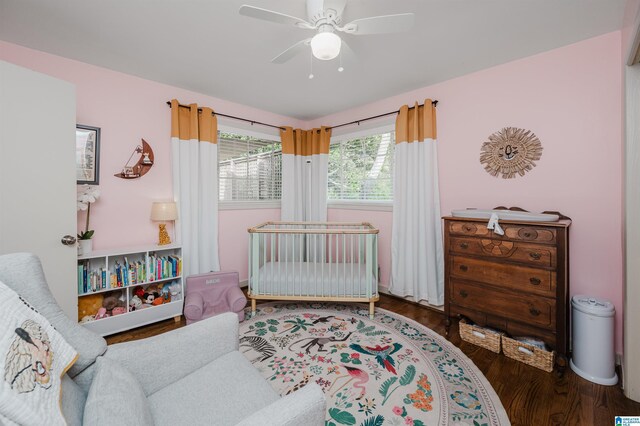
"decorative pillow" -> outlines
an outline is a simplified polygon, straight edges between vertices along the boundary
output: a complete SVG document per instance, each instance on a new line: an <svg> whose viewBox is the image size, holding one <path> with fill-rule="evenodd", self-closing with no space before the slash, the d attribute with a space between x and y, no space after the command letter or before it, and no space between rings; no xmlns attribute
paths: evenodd
<svg viewBox="0 0 640 426"><path fill-rule="evenodd" d="M0 281L0 358L0 417L21 425L66 425L60 407L61 379L77 358L77 353L42 315L10 288Z"/></svg>
<svg viewBox="0 0 640 426"><path fill-rule="evenodd" d="M146 396L140 384L128 369L114 361L101 356L96 359L97 368L88 394L85 406L83 424L94 426L111 426L115 425L126 426L145 426L154 424L153 416Z"/></svg>

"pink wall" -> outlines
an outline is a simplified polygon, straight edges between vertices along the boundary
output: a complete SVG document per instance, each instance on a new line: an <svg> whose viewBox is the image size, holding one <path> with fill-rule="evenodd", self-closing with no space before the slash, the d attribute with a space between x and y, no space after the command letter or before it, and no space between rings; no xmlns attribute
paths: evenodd
<svg viewBox="0 0 640 426"><path fill-rule="evenodd" d="M219 256L222 270L235 270L239 272L241 282L248 279L248 246L249 236L247 229L262 222L276 220L280 220L280 209L256 209L252 210L219 210L219 233L220 249Z"/></svg>
<svg viewBox="0 0 640 426"><path fill-rule="evenodd" d="M439 170L442 214L448 214L452 209L469 207L490 208L500 205L519 206L532 211L558 210L574 219L570 232L571 294L584 293L608 298L616 305L616 351L622 353L622 293L623 287L621 233L621 140L621 33L615 32L572 45L495 67L316 120L306 126L330 125L349 121L397 109L400 105L430 98L439 100L438 111ZM545 150L536 168L525 176L510 180L495 178L485 172L478 159L481 145L489 135L505 126L515 126L533 130L541 141ZM380 238L380 258L383 271L389 271L390 238ZM375 224L390 231L391 214L376 214ZM351 218L359 217L360 211L348 212ZM330 213L330 217L347 217L342 213Z"/></svg>
<svg viewBox="0 0 640 426"><path fill-rule="evenodd" d="M231 114L245 115L265 122L284 123L309 128L320 124L331 125L397 109L400 105L429 97L442 101L438 106L439 162L442 214L454 208L517 205L532 211L558 210L572 217L571 240L571 293L585 293L610 298L617 308L616 349L622 351L621 328L622 308L621 190L621 33L609 34L386 99L364 106L305 123L169 86L1 42L0 58L75 83L78 95L78 122L98 126L103 130L101 154L101 186L103 196L92 213L92 227L96 229L96 248L155 242L156 228L148 219L151 200L171 198L169 146L169 111L164 102L174 96L186 103L195 101ZM478 160L480 146L487 136L505 126L517 126L533 130L543 143L544 153L536 168L524 177L511 180L493 178L484 171ZM264 220L279 218L277 210L220 211L220 239L222 268L238 270L246 278L246 227ZM389 278L391 213L331 209L329 220L368 220L380 227L380 259L383 283ZM156 166L140 180L124 181L111 176L120 169L141 137L150 142L156 154Z"/></svg>
<svg viewBox="0 0 640 426"><path fill-rule="evenodd" d="M0 59L71 82L77 87L77 123L101 127L100 172L100 188L102 196L92 207L90 228L95 229L94 248L99 249L151 244L157 242L157 225L149 220L151 201L172 199L172 186L170 152L170 110L165 102L175 97L183 103L196 102L232 115L245 116L263 122L301 126L299 121L260 110L102 68L0 41ZM240 270L246 280L247 237L246 229L248 225L262 222L264 217L273 217L274 213L261 210L251 210L238 216L224 210L220 214L220 229L221 263L223 268ZM112 176L122 168L141 138L150 143L155 155L155 164L148 174L137 180L123 180ZM84 229L85 213L79 213L78 228ZM240 216L244 222L237 222Z"/></svg>

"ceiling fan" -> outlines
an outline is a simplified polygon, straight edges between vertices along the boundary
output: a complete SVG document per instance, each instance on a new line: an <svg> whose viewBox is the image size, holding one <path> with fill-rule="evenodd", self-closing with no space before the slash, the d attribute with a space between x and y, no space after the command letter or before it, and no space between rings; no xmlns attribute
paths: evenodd
<svg viewBox="0 0 640 426"><path fill-rule="evenodd" d="M310 46L313 56L321 60L331 60L337 57L340 53L342 45L347 45L337 33L342 32L348 34L361 35L391 33L407 31L412 27L414 20L414 13L406 13L357 19L346 24L342 25L342 15L346 6L347 0L306 0L307 20L270 10L248 5L242 5L238 13L242 15L268 21L292 26L303 29L315 30L317 33L313 37L302 40L287 49L272 59L272 63L281 64L286 62L298 54L304 51Z"/></svg>

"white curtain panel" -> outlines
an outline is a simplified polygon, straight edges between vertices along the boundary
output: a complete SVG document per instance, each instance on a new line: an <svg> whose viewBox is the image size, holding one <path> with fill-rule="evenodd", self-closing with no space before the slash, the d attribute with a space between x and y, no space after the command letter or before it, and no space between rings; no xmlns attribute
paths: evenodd
<svg viewBox="0 0 640 426"><path fill-rule="evenodd" d="M174 197L179 209L179 216L176 225L177 240L181 242L183 249L183 276L220 270L218 248L218 177L217 126L211 109L203 108L201 113L197 112L198 106L193 104L188 108L180 107L176 100L172 105L172 135L171 142ZM176 129L176 124L181 129ZM191 127L185 131L185 127Z"/></svg>
<svg viewBox="0 0 640 426"><path fill-rule="evenodd" d="M287 127L282 133L282 182L281 221L327 222L327 215L328 157L331 130L326 128L308 130L294 129ZM296 248L289 247L286 259L294 261L317 261L321 260L322 246L322 241L307 241L304 236L289 237Z"/></svg>
<svg viewBox="0 0 640 426"><path fill-rule="evenodd" d="M281 217L282 221L316 221L325 222L327 218L327 196L328 174L328 154L319 154L308 156L289 154L282 154L282 186Z"/></svg>
<svg viewBox="0 0 640 426"><path fill-rule="evenodd" d="M281 220L286 221L327 222L327 211L328 155L322 154L307 156L288 154L283 154L282 173L283 178L281 209ZM294 245L288 247L287 259L291 261L321 261L322 242L318 240L309 240L303 235L289 237Z"/></svg>
<svg viewBox="0 0 640 426"><path fill-rule="evenodd" d="M394 172L394 189L392 243L392 262L391 281L389 290L392 294L404 297L410 296L417 301L424 301L437 306L444 304L444 269L437 159L437 143L435 137L435 110L431 105L431 100L426 100L427 112L417 105L411 109L406 106L401 108L396 127L396 138Z"/></svg>

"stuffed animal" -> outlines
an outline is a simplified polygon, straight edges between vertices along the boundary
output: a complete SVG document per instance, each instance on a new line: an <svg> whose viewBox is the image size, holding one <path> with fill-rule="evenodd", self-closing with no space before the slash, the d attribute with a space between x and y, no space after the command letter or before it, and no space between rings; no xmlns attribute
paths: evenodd
<svg viewBox="0 0 640 426"><path fill-rule="evenodd" d="M145 290L140 286L136 286L133 291L134 295L141 299L142 299L145 292Z"/></svg>
<svg viewBox="0 0 640 426"><path fill-rule="evenodd" d="M95 316L95 320L106 318L110 316L107 312L106 308L102 307L100 308L99 308Z"/></svg>
<svg viewBox="0 0 640 426"><path fill-rule="evenodd" d="M151 305L153 304L155 299L158 298L159 298L159 294L157 292L153 292L149 293L145 292L142 299L144 303Z"/></svg>
<svg viewBox="0 0 640 426"><path fill-rule="evenodd" d="M163 304L164 302L164 298L159 295L157 295L154 299L152 303L153 306L157 306ZM158 293L153 293L156 294Z"/></svg>
<svg viewBox="0 0 640 426"><path fill-rule="evenodd" d="M170 283L165 283L162 287L161 291L161 295L163 300L163 303L167 303L171 302Z"/></svg>
<svg viewBox="0 0 640 426"><path fill-rule="evenodd" d="M87 315L83 317L82 318L79 322L81 324L87 323L95 320L94 316L92 315Z"/></svg>
<svg viewBox="0 0 640 426"><path fill-rule="evenodd" d="M129 305L130 311L133 311L141 309L142 305L142 301L139 296L135 295L133 295L130 301Z"/></svg>
<svg viewBox="0 0 640 426"><path fill-rule="evenodd" d="M181 291L181 287L179 283L175 282L173 282L170 286L169 288L171 296L174 297L178 296L179 295Z"/></svg>
<svg viewBox="0 0 640 426"><path fill-rule="evenodd" d="M78 318L83 318L87 316L94 316L102 306L103 304L104 295L101 293L96 294L91 294L84 296L78 298Z"/></svg>
<svg viewBox="0 0 640 426"><path fill-rule="evenodd" d="M114 316L126 313L126 308L121 306L116 306L118 307L113 308L111 315Z"/></svg>
<svg viewBox="0 0 640 426"><path fill-rule="evenodd" d="M117 307L125 308L126 304L121 290L117 290L105 293L104 299L102 305L106 310L107 314L113 315L112 310Z"/></svg>

